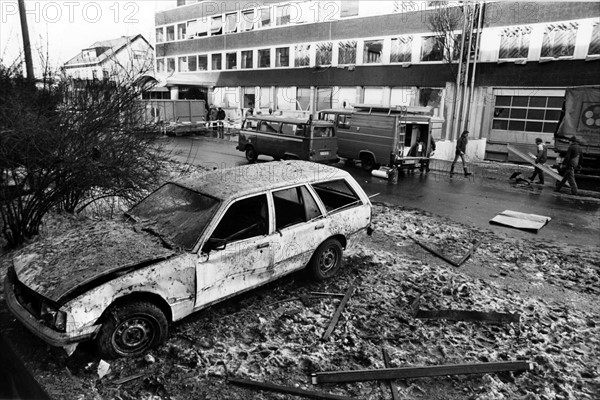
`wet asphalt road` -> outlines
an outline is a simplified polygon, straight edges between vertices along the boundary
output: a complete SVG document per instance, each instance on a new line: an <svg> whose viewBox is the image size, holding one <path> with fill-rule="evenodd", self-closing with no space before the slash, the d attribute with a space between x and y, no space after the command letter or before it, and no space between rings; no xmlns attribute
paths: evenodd
<svg viewBox="0 0 600 400"><path fill-rule="evenodd" d="M484 171L477 171L468 179L459 174L450 179L445 163L432 164L433 170L428 174L421 175L418 171L400 176L397 184L393 185L382 179L375 177L355 166L347 166L339 162L338 166L345 169L353 175L369 195L377 194L371 201L416 208L476 227L490 230L502 236L532 240L550 240L571 245L586 245L600 247L600 199L569 195L566 187L561 195L553 192L553 181L549 178L546 186L517 187L509 181L508 177L486 175ZM236 142L211 141L196 137L166 138L166 146L170 151L171 157L177 161L219 169L247 163L243 153L235 149ZM547 216L553 219L537 233L533 233L512 228L489 224L489 220L504 210L510 210ZM259 162L271 160L270 157L260 156Z"/></svg>

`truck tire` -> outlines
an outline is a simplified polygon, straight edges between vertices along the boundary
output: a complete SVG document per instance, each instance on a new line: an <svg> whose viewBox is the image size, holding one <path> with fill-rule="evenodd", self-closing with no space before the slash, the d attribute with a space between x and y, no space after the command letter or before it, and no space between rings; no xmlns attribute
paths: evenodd
<svg viewBox="0 0 600 400"><path fill-rule="evenodd" d="M375 167L375 161L372 155L370 154L362 154L360 157L361 163L361 167L364 171L371 172Z"/></svg>
<svg viewBox="0 0 600 400"><path fill-rule="evenodd" d="M258 157L258 153L256 151L253 146L247 146L245 151L245 155L248 162L251 163L255 163Z"/></svg>
<svg viewBox="0 0 600 400"><path fill-rule="evenodd" d="M165 340L168 334L168 321L161 309L153 303L142 301L134 301L113 307L108 311L96 340L98 351L104 357L112 359L120 357L132 357L140 355Z"/></svg>
<svg viewBox="0 0 600 400"><path fill-rule="evenodd" d="M317 249L311 258L308 265L308 271L312 278L317 281L321 281L335 276L341 267L342 263L343 249L341 244L337 239L330 238L323 242Z"/></svg>

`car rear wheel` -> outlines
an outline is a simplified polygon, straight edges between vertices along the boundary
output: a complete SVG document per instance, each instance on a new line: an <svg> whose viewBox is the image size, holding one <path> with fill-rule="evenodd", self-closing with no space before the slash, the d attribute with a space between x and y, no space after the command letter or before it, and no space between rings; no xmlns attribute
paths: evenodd
<svg viewBox="0 0 600 400"><path fill-rule="evenodd" d="M310 260L308 268L311 275L315 280L320 281L333 277L339 270L342 264L343 249L339 241L335 239L328 239L319 246Z"/></svg>
<svg viewBox="0 0 600 400"><path fill-rule="evenodd" d="M370 154L364 154L360 156L361 164L362 169L368 172L371 172L375 167L375 161L372 155Z"/></svg>
<svg viewBox="0 0 600 400"><path fill-rule="evenodd" d="M107 358L130 357L137 356L164 341L168 334L168 322L163 312L154 304L147 302L132 302L116 306L109 311L107 316L103 323L97 338L98 351Z"/></svg>
<svg viewBox="0 0 600 400"><path fill-rule="evenodd" d="M249 163L255 163L258 157L258 154L254 148L255 147L250 146L248 147L247 147L245 152L246 158Z"/></svg>

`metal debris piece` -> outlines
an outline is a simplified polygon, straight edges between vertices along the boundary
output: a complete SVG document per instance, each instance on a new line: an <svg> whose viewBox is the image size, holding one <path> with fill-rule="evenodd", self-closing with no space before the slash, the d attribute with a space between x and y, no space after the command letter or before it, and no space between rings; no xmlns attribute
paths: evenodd
<svg viewBox="0 0 600 400"><path fill-rule="evenodd" d="M391 380L389 382L390 388L392 395L393 400L400 400L400 395L398 391L398 389L395 383ZM382 353L384 361L384 364L386 368L392 368L391 363L389 355L386 349L382 347Z"/></svg>
<svg viewBox="0 0 600 400"><path fill-rule="evenodd" d="M312 384L333 383L342 383L377 380L406 379L413 378L470 374L481 374L510 371L529 371L533 369L531 363L524 361L509 361L505 362L500 362L429 366L363 370L320 372L312 374Z"/></svg>
<svg viewBox="0 0 600 400"><path fill-rule="evenodd" d="M139 373L141 374L137 374L118 379L111 381L110 384L117 385L123 384L128 382L142 377L146 375L143 373Z"/></svg>
<svg viewBox="0 0 600 400"><path fill-rule="evenodd" d="M335 327L344 308L346 304L349 300L355 288L352 283L346 292L344 297L341 301L331 320L329 325L322 337L322 340L328 340Z"/></svg>
<svg viewBox="0 0 600 400"><path fill-rule="evenodd" d="M491 312L464 310L420 310L420 295L411 303L411 314L414 318L425 319L444 319L456 321L472 321L496 323L520 323L520 314L516 313L503 313L491 311Z"/></svg>
<svg viewBox="0 0 600 400"><path fill-rule="evenodd" d="M421 319L444 319L456 321L474 321L494 323L520 323L520 314L516 313L485 312L479 311L455 310L435 310L431 311L427 310L418 310L415 317Z"/></svg>
<svg viewBox="0 0 600 400"><path fill-rule="evenodd" d="M479 241L475 242L467 253L458 261L457 266L461 266L474 252L480 245L481 243L482 242Z"/></svg>
<svg viewBox="0 0 600 400"><path fill-rule="evenodd" d="M421 242L415 238L411 236L411 239L417 243L420 246L426 250L442 259L448 263L454 266L458 267L457 263L436 250L429 247Z"/></svg>
<svg viewBox="0 0 600 400"><path fill-rule="evenodd" d="M312 391L280 385L270 383L254 381L246 379L234 378L229 378L228 382L241 386L248 386L270 391L287 394L289 394L317 399L346 400L350 400L350 398L333 394Z"/></svg>

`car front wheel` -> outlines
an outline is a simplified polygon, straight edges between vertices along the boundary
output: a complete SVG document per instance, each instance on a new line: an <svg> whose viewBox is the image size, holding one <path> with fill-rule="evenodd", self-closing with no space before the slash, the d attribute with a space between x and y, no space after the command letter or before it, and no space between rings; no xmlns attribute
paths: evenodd
<svg viewBox="0 0 600 400"><path fill-rule="evenodd" d="M315 280L320 281L334 276L340 268L342 264L342 259L343 251L342 246L338 240L334 239L328 239L319 246L313 255L309 263L309 271L311 275Z"/></svg>
<svg viewBox="0 0 600 400"><path fill-rule="evenodd" d="M154 304L147 302L132 302L116 306L110 310L102 325L97 341L98 350L104 356L108 358L131 357L140 355L149 349L159 344L165 340L168 334L168 322L163 312Z"/></svg>

